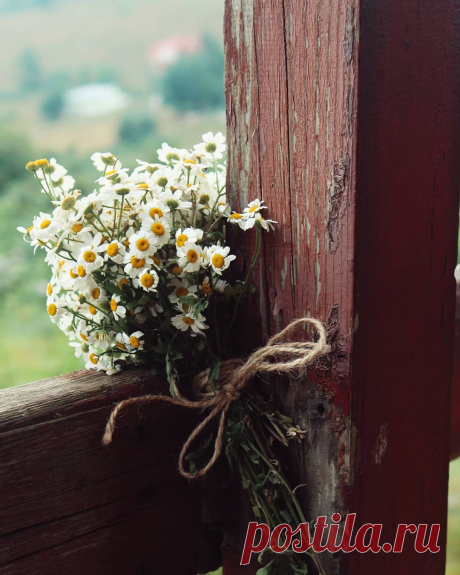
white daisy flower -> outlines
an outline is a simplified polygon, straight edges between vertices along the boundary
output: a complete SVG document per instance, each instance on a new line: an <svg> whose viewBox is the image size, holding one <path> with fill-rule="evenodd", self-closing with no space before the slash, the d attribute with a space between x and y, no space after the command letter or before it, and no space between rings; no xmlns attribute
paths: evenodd
<svg viewBox="0 0 460 575"><path fill-rule="evenodd" d="M156 291L159 281L159 277L157 273L154 269L148 270L150 269L144 269L137 278L134 278L133 283L135 287L140 287L146 291Z"/></svg>
<svg viewBox="0 0 460 575"><path fill-rule="evenodd" d="M166 216L170 210L168 206L167 206L162 202L158 200L151 200L143 206L142 210L139 214L139 219L143 220L149 217L153 219L157 216L161 218Z"/></svg>
<svg viewBox="0 0 460 575"><path fill-rule="evenodd" d="M171 280L169 286L174 286L174 291L167 298L174 304L178 303L179 297L184 297L188 295L195 295L197 289L196 285L192 286L188 283L187 279L179 279L175 278Z"/></svg>
<svg viewBox="0 0 460 575"><path fill-rule="evenodd" d="M166 219L155 214L154 219L149 216L142 220L142 229L148 230L151 234L152 233L157 241L157 247L160 248L164 245L169 242L170 236L170 226Z"/></svg>
<svg viewBox="0 0 460 575"><path fill-rule="evenodd" d="M167 144L163 142L161 149L157 150L158 155L160 162L164 163L169 164L173 161L177 161L184 157L188 152L184 149L172 148Z"/></svg>
<svg viewBox="0 0 460 575"><path fill-rule="evenodd" d="M55 323L61 319L62 319L65 314L68 313L66 309L67 303L58 299L53 297L49 297L46 302L47 308L47 312L52 322Z"/></svg>
<svg viewBox="0 0 460 575"><path fill-rule="evenodd" d="M225 247L214 245L207 249L206 254L210 264L215 273L221 275L223 271L227 269L232 261L236 259L236 256L232 255L229 255L230 247Z"/></svg>
<svg viewBox="0 0 460 575"><path fill-rule="evenodd" d="M160 164L152 163L150 163L136 159L136 162L140 165L133 170L133 175L138 174L143 172L147 172L149 174L154 174L161 166Z"/></svg>
<svg viewBox="0 0 460 575"><path fill-rule="evenodd" d="M143 338L144 333L140 331L136 331L129 336L127 334L123 334L124 338L125 344L130 346L130 348L139 351L143 350L145 342Z"/></svg>
<svg viewBox="0 0 460 575"><path fill-rule="evenodd" d="M199 334L204 335L203 329L204 331L210 327L205 324L205 317L200 313L197 318L193 317L193 312L184 312L183 307L179 305L177 307L181 314L173 317L171 321L174 327L180 331L185 332L190 329L192 332L192 336Z"/></svg>
<svg viewBox="0 0 460 575"><path fill-rule="evenodd" d="M97 233L94 237L92 242L88 245L81 247L79 255L77 261L77 266L83 266L86 273L90 273L99 268L103 266L104 262L103 258L99 255L99 250L103 238L101 233Z"/></svg>
<svg viewBox="0 0 460 575"><path fill-rule="evenodd" d="M149 265L150 266L154 263L153 259L146 256L138 258L130 253L126 253L124 259L124 263L128 264L124 268L125 273L131 278L134 278L138 276L144 268L150 269Z"/></svg>
<svg viewBox="0 0 460 575"><path fill-rule="evenodd" d="M230 224L237 225L242 229L246 229L245 226L246 219L245 215L242 214L238 212L233 212L232 214L227 217L227 220Z"/></svg>
<svg viewBox="0 0 460 575"><path fill-rule="evenodd" d="M159 197L162 202L172 211L177 210L184 210L189 209L193 206L191 202L182 200L182 192L179 188L173 193L169 188L164 191L159 193Z"/></svg>
<svg viewBox="0 0 460 575"><path fill-rule="evenodd" d="M120 296L116 295L112 295L112 299L110 301L110 309L113 314L114 318L117 320L120 318L124 318L126 315L126 308L121 305L119 303L121 299Z"/></svg>
<svg viewBox="0 0 460 575"><path fill-rule="evenodd" d="M157 250L158 241L154 234L142 228L139 232L133 234L129 237L130 255L140 259L153 255Z"/></svg>
<svg viewBox="0 0 460 575"><path fill-rule="evenodd" d="M51 215L46 213L40 212L40 215L34 218L33 227L31 230L29 227L29 234L32 239L36 241L34 245L38 242L47 242L51 239L55 239L60 230L59 223L53 219Z"/></svg>
<svg viewBox="0 0 460 575"><path fill-rule="evenodd" d="M244 209L244 214L245 218L254 217L256 213L263 209L267 209L267 206L263 206L264 201L257 199L256 199L252 201L247 205L249 206Z"/></svg>
<svg viewBox="0 0 460 575"><path fill-rule="evenodd" d="M182 230L180 227L176 232L176 245L180 248L184 246L186 242L190 242L195 243L202 240L203 234L203 230L189 227Z"/></svg>
<svg viewBox="0 0 460 575"><path fill-rule="evenodd" d="M278 222L271 220L263 218L260 213L255 213L254 216L247 219L243 221L242 225L242 229L247 230L253 228L257 221L261 226L264 230L269 231L274 229L274 225Z"/></svg>
<svg viewBox="0 0 460 575"><path fill-rule="evenodd" d="M109 170L117 168L117 169L121 169L121 164L117 158L112 154L110 152L106 152L102 153L96 152L91 157L91 161L92 159L94 165L98 171L103 172L108 169Z"/></svg>
<svg viewBox="0 0 460 575"><path fill-rule="evenodd" d="M178 259L178 265L182 268L189 273L199 271L203 264L203 258L201 257L202 251L200 247L196 243L186 241L183 247L179 247L177 251Z"/></svg>
<svg viewBox="0 0 460 575"><path fill-rule="evenodd" d="M122 264L124 257L126 253L126 250L123 244L117 240L113 239L110 243L106 243L100 246L99 249L100 252L104 252L104 259L105 261L109 260L117 264Z"/></svg>
<svg viewBox="0 0 460 575"><path fill-rule="evenodd" d="M214 285L214 289L215 291L220 293L224 293L225 289L228 284L229 283L224 280L220 279L216 281Z"/></svg>
<svg viewBox="0 0 460 575"><path fill-rule="evenodd" d="M203 142L194 146L194 149L200 152L205 152L209 156L213 157L216 159L221 159L226 149L225 138L221 132L214 135L211 131L202 135Z"/></svg>

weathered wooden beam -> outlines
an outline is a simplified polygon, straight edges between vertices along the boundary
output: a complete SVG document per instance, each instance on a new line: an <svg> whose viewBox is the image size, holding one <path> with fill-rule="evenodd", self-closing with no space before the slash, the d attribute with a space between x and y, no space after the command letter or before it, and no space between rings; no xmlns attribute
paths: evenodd
<svg viewBox="0 0 460 575"><path fill-rule="evenodd" d="M134 368L112 377L92 372L78 372L2 391L0 405L0 575L60 574L97 575L120 573L145 574L196 575L197 526L199 522L199 501L196 484L191 485L179 477L177 470L177 456L182 441L190 431L193 421L191 414L179 408L158 404L140 408L129 408L120 418L112 445L105 449L101 444L101 437L108 416L115 403L123 399L147 393L168 393L164 383L151 376L148 369Z"/></svg>
<svg viewBox="0 0 460 575"><path fill-rule="evenodd" d="M292 445L288 460L291 481L308 486L299 491L307 518L356 511L359 523L384 523L382 542L393 542L397 523L442 523L440 554L420 555L408 543L402 554L353 554L322 557L328 574L444 573L449 429L454 316L454 269L457 249L460 129L458 68L460 45L457 39L459 4L452 0L368 1L227 0L225 21L226 83L229 154L229 188L232 202L244 206L249 198L262 197L269 207L269 216L279 222L276 231L265 238L262 264L253 276L259 291L245 310L243 336L248 350L295 318L307 314L325 321L334 348L328 361L309 371L307 380L272 385L283 410L292 415L309 432L303 446ZM239 525L226 541L239 554L245 526ZM248 256L252 246L239 236L237 247ZM229 557L224 570L226 575L237 573Z"/></svg>
<svg viewBox="0 0 460 575"><path fill-rule="evenodd" d="M456 288L456 301L455 332L454 361L453 369L452 392L451 423L450 460L460 457L460 266L456 267L456 277L457 281Z"/></svg>

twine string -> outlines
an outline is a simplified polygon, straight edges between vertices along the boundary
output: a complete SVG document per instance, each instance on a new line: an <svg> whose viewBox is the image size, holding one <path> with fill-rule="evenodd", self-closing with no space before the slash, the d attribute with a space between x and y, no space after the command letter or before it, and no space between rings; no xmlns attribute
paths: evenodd
<svg viewBox="0 0 460 575"><path fill-rule="evenodd" d="M104 446L111 443L120 411L133 404L145 404L159 401L193 409L212 409L192 432L182 447L179 458L179 471L186 479L194 479L204 476L214 465L222 452L227 415L232 403L240 398L242 392L248 385L257 373L277 373L283 375L293 375L300 369L305 368L330 351L330 347L327 343L326 330L323 324L316 319L304 317L293 321L279 333L270 338L265 346L252 353L247 360L233 359L222 362L218 380L216 394L212 392L210 380L210 369L202 371L194 378L193 385L198 399L190 400L182 395L173 381L174 397L159 395L145 395L124 400L118 403L112 411L106 426L102 442ZM207 464L194 474L189 473L183 466L191 445L209 423L216 417L220 417L213 453ZM318 341L288 341L287 337L300 325L304 326L312 325L318 333Z"/></svg>

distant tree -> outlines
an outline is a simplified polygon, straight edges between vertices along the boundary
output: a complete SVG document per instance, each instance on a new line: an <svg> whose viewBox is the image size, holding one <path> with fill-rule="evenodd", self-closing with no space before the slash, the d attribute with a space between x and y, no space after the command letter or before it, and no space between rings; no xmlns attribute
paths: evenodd
<svg viewBox="0 0 460 575"><path fill-rule="evenodd" d="M139 143L146 139L156 132L156 122L151 116L145 115L128 115L122 118L118 131L118 136L120 141L126 143Z"/></svg>
<svg viewBox="0 0 460 575"><path fill-rule="evenodd" d="M46 120L54 121L60 118L64 109L64 96L62 91L56 91L49 94L44 98L41 107L41 111Z"/></svg>
<svg viewBox="0 0 460 575"><path fill-rule="evenodd" d="M181 57L166 70L162 83L163 101L181 111L193 110L200 111L225 107L224 84L224 59L222 47L215 39L206 35L203 39L203 49L195 54Z"/></svg>
<svg viewBox="0 0 460 575"><path fill-rule="evenodd" d="M19 87L21 92L26 93L32 92L38 90L42 84L42 73L39 59L36 53L31 50L25 50L19 57Z"/></svg>

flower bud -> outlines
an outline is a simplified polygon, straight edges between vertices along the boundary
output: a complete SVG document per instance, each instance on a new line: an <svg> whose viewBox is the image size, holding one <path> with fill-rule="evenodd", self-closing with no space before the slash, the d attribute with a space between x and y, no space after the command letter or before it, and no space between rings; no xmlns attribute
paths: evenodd
<svg viewBox="0 0 460 575"><path fill-rule="evenodd" d="M206 144L205 147L206 152L211 153L211 154L215 152L217 148L215 143L214 142L210 142Z"/></svg>
<svg viewBox="0 0 460 575"><path fill-rule="evenodd" d="M168 180L165 176L158 178L157 182L156 182L158 186L163 187L167 186Z"/></svg>
<svg viewBox="0 0 460 575"><path fill-rule="evenodd" d="M31 161L27 163L25 167L27 171L34 173L38 171L39 167L34 161Z"/></svg>
<svg viewBox="0 0 460 575"><path fill-rule="evenodd" d="M172 160L179 160L179 156L176 153L172 152L168 152L166 155L166 161L167 159L168 163L171 163Z"/></svg>
<svg viewBox="0 0 460 575"><path fill-rule="evenodd" d="M64 198L61 203L61 208L64 210L68 210L73 209L76 203L76 198L73 196L69 196L65 198Z"/></svg>

